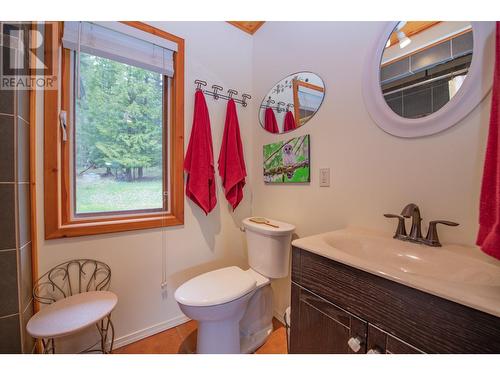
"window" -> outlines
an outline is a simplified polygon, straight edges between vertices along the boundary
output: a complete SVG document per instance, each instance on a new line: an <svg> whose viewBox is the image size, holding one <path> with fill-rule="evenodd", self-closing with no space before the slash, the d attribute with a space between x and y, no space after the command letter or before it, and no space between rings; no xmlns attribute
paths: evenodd
<svg viewBox="0 0 500 375"><path fill-rule="evenodd" d="M163 183L168 167L163 164L164 136L166 129L163 119L163 92L164 80L161 74L93 55L81 53L80 60L80 87L74 101L74 135L72 151L74 162L72 181L74 187L73 200L75 215L127 211L167 209L168 185Z"/></svg>
<svg viewBox="0 0 500 375"><path fill-rule="evenodd" d="M183 40L160 30L138 22L67 22L56 24L58 30L48 29L46 41L55 34L60 36L56 49L46 45L46 59L57 50L61 55L58 77L61 81L59 90L45 90L45 206L46 238L84 235L183 224Z"/></svg>

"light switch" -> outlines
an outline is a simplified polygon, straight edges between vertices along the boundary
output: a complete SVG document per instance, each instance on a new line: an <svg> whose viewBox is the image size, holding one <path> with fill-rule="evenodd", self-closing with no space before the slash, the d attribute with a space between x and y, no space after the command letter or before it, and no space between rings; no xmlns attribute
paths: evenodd
<svg viewBox="0 0 500 375"><path fill-rule="evenodd" d="M330 168L321 168L320 171L319 176L320 174L320 187L329 187L330 185Z"/></svg>

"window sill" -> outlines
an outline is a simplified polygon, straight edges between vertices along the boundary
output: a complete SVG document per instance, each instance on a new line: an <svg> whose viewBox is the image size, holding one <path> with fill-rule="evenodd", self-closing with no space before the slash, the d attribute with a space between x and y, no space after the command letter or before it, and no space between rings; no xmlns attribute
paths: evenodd
<svg viewBox="0 0 500 375"><path fill-rule="evenodd" d="M167 214L157 214L139 217L122 217L114 219L109 218L96 220L76 220L62 225L57 228L50 228L46 227L45 235L45 239L51 239L111 233L165 227L183 225L182 215L178 216L169 213Z"/></svg>

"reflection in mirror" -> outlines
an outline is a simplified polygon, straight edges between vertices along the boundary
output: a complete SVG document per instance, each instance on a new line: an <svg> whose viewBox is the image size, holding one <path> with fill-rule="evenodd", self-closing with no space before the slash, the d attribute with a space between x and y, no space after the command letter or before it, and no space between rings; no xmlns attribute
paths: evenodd
<svg viewBox="0 0 500 375"><path fill-rule="evenodd" d="M419 118L427 116L437 111L450 101L459 90L467 75L472 60L473 42L471 22L403 21L399 22L387 41L382 57L380 71L380 84L386 102L395 113L405 118Z"/></svg>
<svg viewBox="0 0 500 375"><path fill-rule="evenodd" d="M283 133L292 131L303 125L312 118L322 104L325 90L323 80L317 75L310 72L299 72L286 77L276 84L266 95L262 101L259 112L259 120L262 127L266 130L272 133Z"/></svg>

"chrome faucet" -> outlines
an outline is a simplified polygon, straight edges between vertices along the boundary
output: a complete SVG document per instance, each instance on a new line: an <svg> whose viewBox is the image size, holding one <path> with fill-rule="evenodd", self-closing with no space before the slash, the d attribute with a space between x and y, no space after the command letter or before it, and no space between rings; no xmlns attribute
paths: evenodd
<svg viewBox="0 0 500 375"><path fill-rule="evenodd" d="M390 218L398 218L398 226L393 238L401 240L424 244L429 246L438 247L442 246L439 240L436 226L438 224L442 224L450 226L458 226L459 224L454 222L441 220L432 221L430 222L427 234L424 239L421 232L421 224L422 220L419 207L415 203L410 203L403 208L401 215L389 214L384 214L385 217ZM410 234L406 235L405 218L412 218L412 222Z"/></svg>

